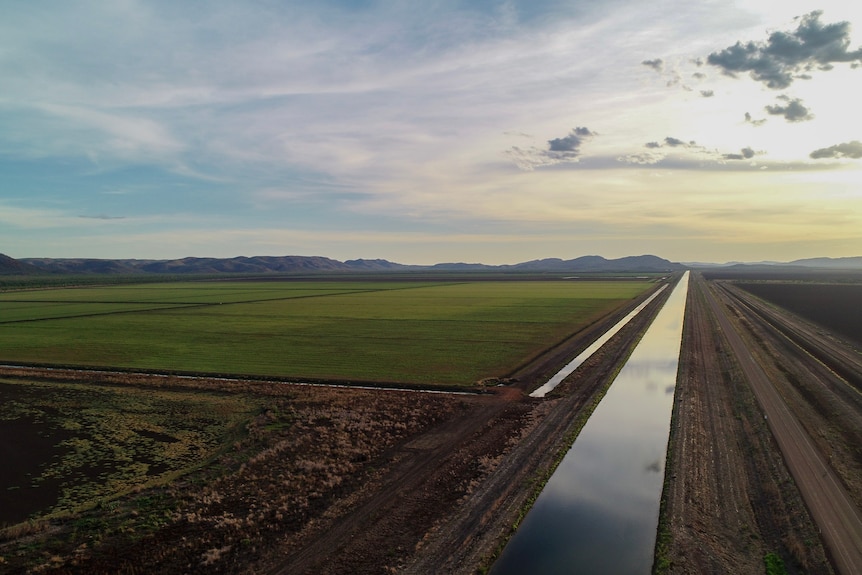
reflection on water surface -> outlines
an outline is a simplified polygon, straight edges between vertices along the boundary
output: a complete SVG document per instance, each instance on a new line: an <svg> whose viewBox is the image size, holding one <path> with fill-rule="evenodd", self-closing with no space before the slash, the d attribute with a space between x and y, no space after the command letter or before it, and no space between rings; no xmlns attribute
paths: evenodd
<svg viewBox="0 0 862 575"><path fill-rule="evenodd" d="M493 575L532 573L553 574L648 574L651 570L663 479L666 450L680 348L688 279L686 272L567 454L493 568Z"/></svg>

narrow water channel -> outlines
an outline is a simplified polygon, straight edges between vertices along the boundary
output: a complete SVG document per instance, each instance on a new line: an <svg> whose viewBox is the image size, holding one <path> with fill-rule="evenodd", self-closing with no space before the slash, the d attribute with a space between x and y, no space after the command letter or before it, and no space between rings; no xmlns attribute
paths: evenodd
<svg viewBox="0 0 862 575"><path fill-rule="evenodd" d="M664 285L656 291L602 335L594 342L565 366L545 383L530 394L530 397L543 397L559 385L564 379L578 368L582 363L588 359L639 313L661 293L668 286Z"/></svg>
<svg viewBox="0 0 862 575"><path fill-rule="evenodd" d="M492 575L511 575L523 573L645 575L651 572L680 347L689 273L686 272L622 369L492 569Z"/></svg>

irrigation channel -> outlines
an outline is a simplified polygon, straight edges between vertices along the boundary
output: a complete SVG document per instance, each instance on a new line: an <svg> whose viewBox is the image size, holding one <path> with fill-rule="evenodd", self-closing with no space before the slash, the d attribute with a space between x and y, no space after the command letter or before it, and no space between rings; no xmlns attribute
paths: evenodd
<svg viewBox="0 0 862 575"><path fill-rule="evenodd" d="M632 354L493 567L492 575L532 573L553 574L650 574L652 566L673 400L676 380L689 275L686 271Z"/></svg>
<svg viewBox="0 0 862 575"><path fill-rule="evenodd" d="M592 356L597 351L631 320L660 294L668 286L664 285L613 326L582 352L566 365L544 384L535 390L529 395L532 397L545 397L545 395L558 386L564 379L578 368L581 364Z"/></svg>

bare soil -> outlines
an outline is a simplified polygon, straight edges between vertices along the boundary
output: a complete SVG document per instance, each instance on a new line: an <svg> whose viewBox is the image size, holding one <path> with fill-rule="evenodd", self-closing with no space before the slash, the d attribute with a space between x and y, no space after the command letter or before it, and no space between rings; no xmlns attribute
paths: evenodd
<svg viewBox="0 0 862 575"><path fill-rule="evenodd" d="M668 469L656 572L670 573L762 572L766 554L779 555L788 573L830 573L839 570L809 510L817 501L804 497L796 481L807 471L788 472L787 455L780 450L774 434L781 432L772 414L766 420L762 404L753 397L751 373L754 363L762 369L768 383L789 411L786 417L799 422L812 443L854 500L845 509L855 515L860 501L859 439L862 432L859 395L849 382L828 368L829 363L853 371L860 355L835 336L784 311L765 305L730 285L711 283L710 289L700 277L693 277L687 313L668 459ZM730 330L741 334L745 350L732 352L724 332ZM708 288L719 297L717 302L707 307ZM731 321L720 328L716 314L723 314ZM819 350L820 359L809 351Z"/></svg>
<svg viewBox="0 0 862 575"><path fill-rule="evenodd" d="M776 282L745 283L739 282L737 286L761 298L769 301L800 316L825 327L852 340L858 349L862 346L862 283L854 283Z"/></svg>
<svg viewBox="0 0 862 575"><path fill-rule="evenodd" d="M720 333L707 305L702 281L693 276L687 308L671 432L659 549L655 570L662 573L762 573L764 557L769 553L778 553L790 573L808 572L831 573L816 532L768 428L755 398Z"/></svg>

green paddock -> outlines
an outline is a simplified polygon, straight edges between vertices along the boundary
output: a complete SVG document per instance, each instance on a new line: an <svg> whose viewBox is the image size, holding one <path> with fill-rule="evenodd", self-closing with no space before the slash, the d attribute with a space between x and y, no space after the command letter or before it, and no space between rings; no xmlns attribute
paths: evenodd
<svg viewBox="0 0 862 575"><path fill-rule="evenodd" d="M463 385L507 373L533 356L625 304L653 285L647 281L562 281L390 282L193 282L19 291L0 293L0 361L297 378Z"/></svg>

